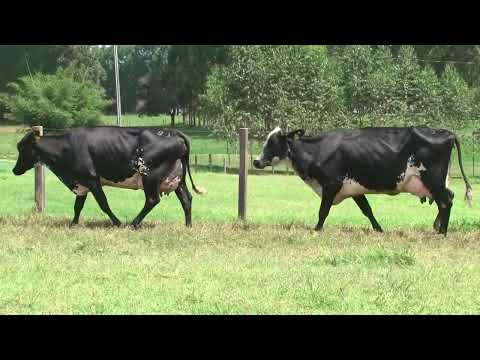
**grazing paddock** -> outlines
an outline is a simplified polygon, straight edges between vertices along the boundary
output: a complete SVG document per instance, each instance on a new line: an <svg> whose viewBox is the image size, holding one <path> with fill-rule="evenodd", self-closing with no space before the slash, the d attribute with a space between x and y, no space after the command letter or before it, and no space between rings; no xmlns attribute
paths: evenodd
<svg viewBox="0 0 480 360"><path fill-rule="evenodd" d="M147 223L144 229L136 232L126 228L112 229L102 221L92 220L75 229L69 229L67 219L23 217L0 218L0 278L0 313L17 314L433 314L478 314L480 310L478 291L480 284L480 231L452 231L447 238L434 234L429 230L392 230L383 235L355 227L328 227L320 236L301 225L255 225L197 223L192 230L176 224Z"/></svg>
<svg viewBox="0 0 480 360"><path fill-rule="evenodd" d="M314 233L320 199L296 176L249 176L248 224L236 223L238 176L200 172L194 175L195 183L209 190L205 196L193 196L193 229L185 229L183 212L174 194L162 200L158 207L146 218L143 229L134 231L127 227L114 228L89 194L78 228L69 229L68 225L73 215L74 196L48 171L46 177L46 216L33 215L33 171L15 178L11 172L12 163L2 162L0 169L0 313L39 314L341 314L471 314L480 312L480 300L477 295L480 284L480 208L478 198L478 182L473 182L474 206L470 210L463 201L464 184L455 178L450 186L456 194L447 238L435 234L432 225L437 212L436 205L420 204L420 200L404 193L394 197L378 195L368 196L374 212L386 233L377 235L351 199L333 208L322 233ZM112 209L123 222L132 220L144 204L143 192L110 188L105 188Z"/></svg>

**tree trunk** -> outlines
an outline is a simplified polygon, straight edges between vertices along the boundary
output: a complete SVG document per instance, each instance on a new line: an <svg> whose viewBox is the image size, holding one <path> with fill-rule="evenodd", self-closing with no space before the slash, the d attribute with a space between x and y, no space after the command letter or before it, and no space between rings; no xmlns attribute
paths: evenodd
<svg viewBox="0 0 480 360"><path fill-rule="evenodd" d="M175 127L175 115L176 111L175 109L171 109L170 113L171 119L171 127Z"/></svg>

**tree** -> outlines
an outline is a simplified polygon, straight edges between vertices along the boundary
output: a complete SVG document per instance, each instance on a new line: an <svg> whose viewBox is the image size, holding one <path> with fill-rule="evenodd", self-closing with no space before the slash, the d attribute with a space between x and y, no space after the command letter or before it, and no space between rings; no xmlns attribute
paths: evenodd
<svg viewBox="0 0 480 360"><path fill-rule="evenodd" d="M204 116L209 118L216 133L233 141L237 136L236 131L239 127L248 126L253 136L262 136L276 124L288 128L299 127L314 131L333 127L342 121L343 111L342 91L339 85L335 64L330 62L326 50L307 46L262 46L234 46L230 49L229 58L226 65L219 65L214 68L207 79L206 93L202 100Z"/></svg>
<svg viewBox="0 0 480 360"><path fill-rule="evenodd" d="M122 112L129 113L142 112L147 95L146 91L143 87L147 85L145 76L148 74L156 60L159 52L165 51L166 46L150 45L118 45L119 71L119 78L121 86L121 90ZM101 61L102 65L106 72L106 75L101 85L105 88L107 96L112 99L116 99L113 51L112 47L107 47L102 50ZM114 113L116 108L112 107L109 111Z"/></svg>
<svg viewBox="0 0 480 360"><path fill-rule="evenodd" d="M76 80L69 71L64 69L60 69L54 74L48 74L36 73L31 76L25 76L20 78L17 83L7 84L13 93L9 96L1 97L0 101L5 105L14 118L28 125L42 125L47 128L60 129L79 126L93 126L100 123L103 109L108 103L104 97L104 90L89 80Z"/></svg>
<svg viewBox="0 0 480 360"><path fill-rule="evenodd" d="M459 74L453 65L448 64L440 80L441 86L441 112L444 116L446 121L450 126L458 129L464 127L475 118L475 112L476 104L475 97L475 92L471 90L466 82Z"/></svg>

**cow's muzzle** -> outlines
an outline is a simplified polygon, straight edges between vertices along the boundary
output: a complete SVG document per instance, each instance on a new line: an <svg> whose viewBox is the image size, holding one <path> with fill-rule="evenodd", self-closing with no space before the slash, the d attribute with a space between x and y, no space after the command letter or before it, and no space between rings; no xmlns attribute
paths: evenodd
<svg viewBox="0 0 480 360"><path fill-rule="evenodd" d="M263 161L258 160L254 160L253 165L255 168L259 169L263 169L267 166L266 165Z"/></svg>
<svg viewBox="0 0 480 360"><path fill-rule="evenodd" d="M16 167L15 166L12 170L13 174L17 176L23 175L25 172L26 171L22 171L20 170Z"/></svg>

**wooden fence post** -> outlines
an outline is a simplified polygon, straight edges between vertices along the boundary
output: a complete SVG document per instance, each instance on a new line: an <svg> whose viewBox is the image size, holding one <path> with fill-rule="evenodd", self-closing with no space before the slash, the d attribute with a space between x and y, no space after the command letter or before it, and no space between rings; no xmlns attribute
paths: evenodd
<svg viewBox="0 0 480 360"><path fill-rule="evenodd" d="M195 154L194 166L195 168L195 173L197 173L197 167L198 163L197 154Z"/></svg>
<svg viewBox="0 0 480 360"><path fill-rule="evenodd" d="M209 170L211 173L212 169L212 156L213 155L209 154Z"/></svg>
<svg viewBox="0 0 480 360"><path fill-rule="evenodd" d="M45 170L43 165L37 164L35 167L35 174L34 189L35 197L36 213L43 213L45 209ZM32 126L32 130L36 136L40 137L43 136L43 126Z"/></svg>
<svg viewBox="0 0 480 360"><path fill-rule="evenodd" d="M227 164L225 156L223 160L224 166L224 173L227 173Z"/></svg>
<svg viewBox="0 0 480 360"><path fill-rule="evenodd" d="M476 136L472 135L472 147L473 147L472 156L473 170L473 174L472 176L474 179L475 175L475 137Z"/></svg>
<svg viewBox="0 0 480 360"><path fill-rule="evenodd" d="M241 220L246 220L247 214L247 189L248 167L247 161L248 157L248 128L240 128L240 155L239 178L239 196L238 211L238 215Z"/></svg>

